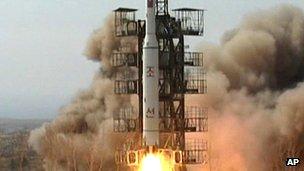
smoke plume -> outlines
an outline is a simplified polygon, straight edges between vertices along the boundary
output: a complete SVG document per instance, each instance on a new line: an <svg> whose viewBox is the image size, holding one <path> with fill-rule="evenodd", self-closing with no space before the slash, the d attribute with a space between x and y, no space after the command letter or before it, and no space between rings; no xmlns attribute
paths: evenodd
<svg viewBox="0 0 304 171"><path fill-rule="evenodd" d="M189 98L194 102L209 108L209 133L210 155L209 163L212 170L230 171L284 170L286 157L304 157L304 81L304 15L301 9L288 5L283 5L278 7L249 14L245 16L237 28L227 32L223 37L220 45L210 45L202 47L205 54L205 65L208 75L208 94L204 96L194 96ZM127 44L131 45L129 51L136 51L136 44L134 39L119 39L114 36L112 18L110 18L103 28L95 31L88 42L86 53L89 59L101 62L101 69L96 75L90 88L79 93L70 104L62 108L60 113L54 121L32 132L29 141L30 145L44 158L46 170L114 170L113 155L116 144L122 142L126 137L119 137L112 132L111 118L123 106L128 106L133 99L129 97L118 96L113 93L113 84L114 76L121 73L110 66L110 57L112 52Z"/></svg>
<svg viewBox="0 0 304 171"><path fill-rule="evenodd" d="M304 137L304 83L302 83L304 76L304 15L301 9L288 5L283 5L269 10L262 10L245 16L237 28L227 32L223 37L220 45L211 45L203 47L205 54L205 65L208 75L208 93L204 98L204 104L210 108L210 114L210 160L213 170L284 170L286 157L303 157L304 151L303 141Z"/></svg>
<svg viewBox="0 0 304 171"><path fill-rule="evenodd" d="M109 17L104 27L95 31L89 39L85 53L88 59L101 62L101 68L96 74L91 86L86 90L80 92L73 100L70 104L62 108L57 118L52 122L36 130L32 131L29 141L30 145L43 157L46 170L114 170L114 152L117 144L124 141L125 137L118 136L113 133L113 129L112 122L113 114L118 112L121 107L130 105L130 97L126 96L119 96L114 94L113 80L115 76L121 72L111 67L110 59L113 51L118 51L121 47L125 47L126 43L130 47L128 51L135 51L136 47L133 38L128 41L116 38L113 31L113 17Z"/></svg>

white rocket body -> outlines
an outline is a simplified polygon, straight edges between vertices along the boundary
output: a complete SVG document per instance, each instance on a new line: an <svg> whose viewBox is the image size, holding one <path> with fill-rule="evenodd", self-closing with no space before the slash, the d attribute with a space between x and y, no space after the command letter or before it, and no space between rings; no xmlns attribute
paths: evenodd
<svg viewBox="0 0 304 171"><path fill-rule="evenodd" d="M143 49L143 79L142 77L143 83L143 139L146 146L150 146L159 145L159 92L158 88L159 76L159 51L158 42L156 36L156 24L155 9L156 3L155 5L155 0L146 0L147 4L146 5L146 32Z"/></svg>

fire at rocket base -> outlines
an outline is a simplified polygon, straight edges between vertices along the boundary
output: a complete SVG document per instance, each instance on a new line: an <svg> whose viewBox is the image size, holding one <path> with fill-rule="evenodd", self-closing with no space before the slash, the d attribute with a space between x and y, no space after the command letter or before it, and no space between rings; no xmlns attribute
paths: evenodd
<svg viewBox="0 0 304 171"><path fill-rule="evenodd" d="M156 36L156 28L155 5L155 0L147 0L146 9L146 32L143 49L143 79L142 77L143 83L143 141L146 146L150 146L159 145L159 94L158 90L159 70L159 56L158 52L159 52L158 42Z"/></svg>
<svg viewBox="0 0 304 171"><path fill-rule="evenodd" d="M156 34L156 0L146 0L146 14L145 37L143 47L143 52L142 57L143 63L142 67L143 101L143 122L143 126L142 145L140 148L133 150L128 150L126 156L127 166L135 169L141 171L148 171L153 169L153 171L170 170L170 171L177 170L185 170L183 166L182 159L182 152L178 147L174 149L166 147L161 147L159 140L160 133L159 122L160 124L159 113L159 45ZM119 156L117 160L120 160Z"/></svg>

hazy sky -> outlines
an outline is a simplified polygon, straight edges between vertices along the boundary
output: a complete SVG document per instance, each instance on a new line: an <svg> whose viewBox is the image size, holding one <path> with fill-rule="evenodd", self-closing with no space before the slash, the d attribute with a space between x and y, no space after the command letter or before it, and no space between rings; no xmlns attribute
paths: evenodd
<svg viewBox="0 0 304 171"><path fill-rule="evenodd" d="M0 117L27 118L52 118L56 116L60 107L68 104L72 97L79 91L88 87L99 64L87 60L82 54L88 37L92 31L100 26L107 14L117 7L122 6L140 9L138 17L143 17L144 0L0 0ZM218 43L224 31L232 28L238 24L244 14L260 9L266 9L284 3L289 3L304 9L304 0L169 0L171 8L182 7L184 6L207 9L206 18L206 29L205 36L193 39L196 43L205 41Z"/></svg>

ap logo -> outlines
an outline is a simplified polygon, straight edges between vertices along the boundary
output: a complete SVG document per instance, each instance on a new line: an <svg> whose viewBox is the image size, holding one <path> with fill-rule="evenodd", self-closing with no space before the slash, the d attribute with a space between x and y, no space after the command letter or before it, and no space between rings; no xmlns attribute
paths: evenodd
<svg viewBox="0 0 304 171"><path fill-rule="evenodd" d="M286 162L286 166L296 166L300 163L300 159L298 158L287 158Z"/></svg>

